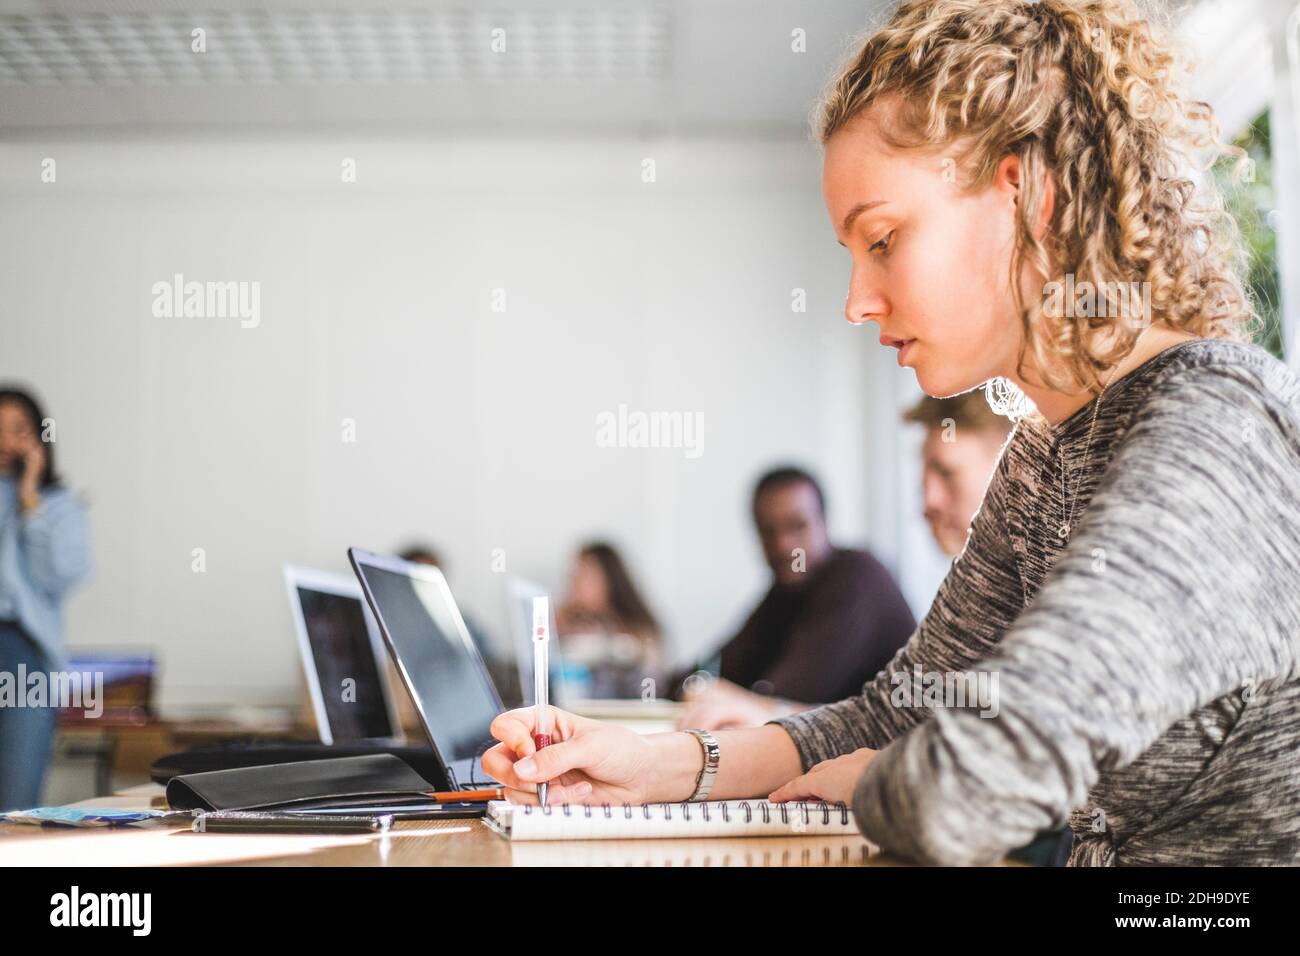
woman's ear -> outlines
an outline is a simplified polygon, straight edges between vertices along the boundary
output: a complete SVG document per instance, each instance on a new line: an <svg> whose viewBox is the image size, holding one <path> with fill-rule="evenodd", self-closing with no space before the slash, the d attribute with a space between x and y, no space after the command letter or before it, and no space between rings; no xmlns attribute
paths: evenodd
<svg viewBox="0 0 1300 956"><path fill-rule="evenodd" d="M1007 195L1014 206L1020 202L1025 193L1022 180L1024 169L1019 157L1015 155L1007 155L1000 161L994 175L994 187L1002 190ZM1055 187L1052 177L1044 172L1039 183L1039 208L1035 231L1037 240L1041 241L1047 233L1054 213L1055 197Z"/></svg>
<svg viewBox="0 0 1300 956"><path fill-rule="evenodd" d="M993 185L1010 198L1013 204L1019 199L1022 171L1020 159L1015 155L1006 155L999 163L995 171Z"/></svg>

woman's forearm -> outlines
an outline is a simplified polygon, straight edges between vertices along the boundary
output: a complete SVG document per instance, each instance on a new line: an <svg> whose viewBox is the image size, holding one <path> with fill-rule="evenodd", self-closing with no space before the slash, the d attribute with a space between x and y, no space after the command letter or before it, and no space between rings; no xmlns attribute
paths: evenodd
<svg viewBox="0 0 1300 956"><path fill-rule="evenodd" d="M709 799L735 799L765 796L801 773L802 768L798 752L789 734L777 724L715 733L719 748L718 775ZM696 736L683 732L650 735L650 739L657 750L654 777L648 785L649 802L679 802L688 800L693 794L704 761L702 748Z"/></svg>

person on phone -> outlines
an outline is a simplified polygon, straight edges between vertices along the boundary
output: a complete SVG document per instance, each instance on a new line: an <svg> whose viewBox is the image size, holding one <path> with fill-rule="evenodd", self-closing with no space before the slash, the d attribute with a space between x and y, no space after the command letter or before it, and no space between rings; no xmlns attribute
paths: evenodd
<svg viewBox="0 0 1300 956"><path fill-rule="evenodd" d="M21 667L27 674L55 672L66 664L62 644L62 604L69 591L89 572L90 564L85 513L77 497L63 486L54 467L53 425L27 390L0 386L0 671L15 680ZM57 708L52 700L45 706L19 706L0 700L0 812L36 806L53 741Z"/></svg>
<svg viewBox="0 0 1300 956"><path fill-rule="evenodd" d="M825 206L851 264L845 315L854 325L874 324L927 394L946 397L984 385L990 401L1017 421L961 551L917 631L889 666L847 699L750 729L642 736L556 710L552 745L534 753L528 710L499 715L483 765L516 802L536 802L535 785L548 780L552 802L689 801L710 784L712 798L822 799L849 804L865 837L900 858L934 864L987 864L1068 821L1074 835L1070 865L1255 865L1300 863L1300 590L1293 585L1300 545L1300 378L1249 338L1260 322L1243 284L1241 241L1210 177L1195 179L1187 155L1221 147L1211 109L1184 96L1174 50L1133 0L910 0L862 44L832 81L819 118ZM910 692L921 675L998 677L997 695L984 707Z"/></svg>

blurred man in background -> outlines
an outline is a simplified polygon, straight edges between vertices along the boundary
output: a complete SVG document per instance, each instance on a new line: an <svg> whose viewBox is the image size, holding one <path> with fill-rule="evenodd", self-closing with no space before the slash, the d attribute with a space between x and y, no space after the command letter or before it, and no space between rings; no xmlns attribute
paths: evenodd
<svg viewBox="0 0 1300 956"><path fill-rule="evenodd" d="M982 389L939 400L926 396L904 414L903 421L927 428L922 450L923 513L937 545L949 557L956 557L965 545L968 531L1012 426L1008 419L991 411ZM692 703L678 720L678 726L712 729L755 725L841 697L802 697L771 685L742 683L756 669L753 661L747 666L734 659L753 647L752 639L743 641L759 614L757 610L740 635L725 647L721 680L700 675L682 694ZM755 492L755 519L777 582L759 612L783 583L795 580L782 562L772 563L799 533L807 535L806 544L824 554L830 551L819 490L811 477L798 478L802 473L788 469L766 475ZM895 603L885 600L886 620L868 638L884 654L884 658L853 656L845 662L858 682L841 696L855 693L888 662L894 651L905 643L915 626L900 596ZM771 480L785 488L786 495L765 503L766 527L759 515L760 492ZM882 568L875 575L863 564L864 584L898 592L895 583ZM806 664L832 674L837 671L838 657L811 652ZM832 617L827 626L849 621ZM895 638L905 618L907 631ZM730 669L725 658L729 650L732 658ZM786 680L784 672L776 670L777 677ZM824 647L839 646L831 640Z"/></svg>
<svg viewBox="0 0 1300 956"><path fill-rule="evenodd" d="M903 415L904 421L925 426L927 433L922 449L923 469L923 514L938 545L948 557L955 557L964 548L972 519L979 507L999 456L1011 429L1010 420L992 411L982 390L977 389L954 397L941 399L925 397Z"/></svg>
<svg viewBox="0 0 1300 956"><path fill-rule="evenodd" d="M737 634L720 649L718 679L686 678L672 682L677 694L691 701L683 717L684 725L709 729L750 725L811 704L833 702L858 692L864 682L882 668L913 632L916 623L893 577L870 552L834 547L828 535L824 494L815 478L803 469L782 466L763 475L755 486L751 503L754 522L773 581L767 593Z"/></svg>

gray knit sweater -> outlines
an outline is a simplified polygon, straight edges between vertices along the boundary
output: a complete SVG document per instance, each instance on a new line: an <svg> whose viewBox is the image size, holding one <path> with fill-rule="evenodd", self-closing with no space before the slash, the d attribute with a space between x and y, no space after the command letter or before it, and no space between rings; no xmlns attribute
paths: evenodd
<svg viewBox="0 0 1300 956"><path fill-rule="evenodd" d="M1021 421L1009 438L962 551L910 641L858 696L778 721L794 738L804 767L861 748L880 749L855 788L853 811L867 839L910 860L947 864L986 864L1068 820L1075 837L1070 865L1297 864L1300 852L1300 380L1257 346L1193 339L1169 348L1110 385L1101 402L1085 468L1083 455L1094 408L1088 405L1055 427L1036 415ZM962 671L996 689L994 706L925 692ZM1058 537L1072 496L1077 502L1067 542ZM1062 456L1068 485L1062 502Z"/></svg>

